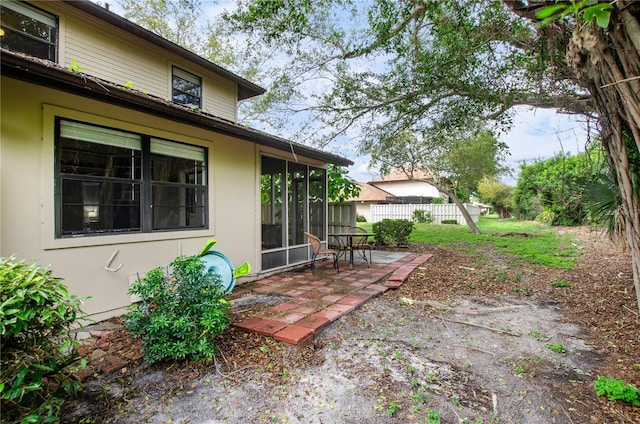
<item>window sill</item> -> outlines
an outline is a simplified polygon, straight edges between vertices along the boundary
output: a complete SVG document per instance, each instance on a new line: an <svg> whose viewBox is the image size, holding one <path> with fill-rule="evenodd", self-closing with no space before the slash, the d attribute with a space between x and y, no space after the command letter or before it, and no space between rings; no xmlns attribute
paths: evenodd
<svg viewBox="0 0 640 424"><path fill-rule="evenodd" d="M171 231L149 233L122 234L100 235L85 235L56 239L43 240L43 250L51 250L84 247L94 246L117 245L172 240L188 239L206 237L213 237L213 231L210 229Z"/></svg>

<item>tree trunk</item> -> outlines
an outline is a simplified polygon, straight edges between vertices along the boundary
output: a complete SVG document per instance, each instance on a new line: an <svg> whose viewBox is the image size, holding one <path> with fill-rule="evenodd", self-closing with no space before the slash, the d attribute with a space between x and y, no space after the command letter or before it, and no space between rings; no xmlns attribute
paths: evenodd
<svg viewBox="0 0 640 424"><path fill-rule="evenodd" d="M447 187L445 185L438 183L435 179L425 180L425 181L437 188L440 191L444 193L452 199L464 218L466 223L471 230L475 234L480 234L480 230L473 220L463 203L459 199L457 195Z"/></svg>
<svg viewBox="0 0 640 424"><path fill-rule="evenodd" d="M616 9L611 15L611 21L606 31L594 25L589 25L576 29L567 56L569 62L579 79L590 92L599 117L602 141L614 169L621 197L620 215L622 228L631 256L633 277L637 300L637 307L640 312L640 179L631 160L637 160L640 149L640 61L640 26L638 22L638 6L630 1L619 1L614 3Z"/></svg>

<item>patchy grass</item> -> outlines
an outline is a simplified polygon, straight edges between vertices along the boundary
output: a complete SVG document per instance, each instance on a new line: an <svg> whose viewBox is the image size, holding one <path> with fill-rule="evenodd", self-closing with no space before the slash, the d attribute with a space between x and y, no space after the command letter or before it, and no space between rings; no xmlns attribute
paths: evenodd
<svg viewBox="0 0 640 424"><path fill-rule="evenodd" d="M558 235L548 226L532 221L520 221L513 219L498 219L492 216L482 216L478 224L481 234L476 235L465 225L449 225L417 223L409 238L409 242L431 244L464 251L486 248L490 246L497 249L499 253L537 265L560 269L573 269L577 259L577 252L570 236ZM371 230L372 223L359 223L358 225Z"/></svg>

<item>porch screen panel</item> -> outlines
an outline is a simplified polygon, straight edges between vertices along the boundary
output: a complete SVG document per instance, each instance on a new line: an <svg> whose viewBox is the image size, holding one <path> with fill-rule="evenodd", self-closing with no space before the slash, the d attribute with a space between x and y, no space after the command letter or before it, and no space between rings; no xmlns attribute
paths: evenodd
<svg viewBox="0 0 640 424"><path fill-rule="evenodd" d="M326 225L325 211L326 209L326 170L317 168L310 168L309 173L309 224L310 232L317 235L323 241L326 237L325 231Z"/></svg>
<svg viewBox="0 0 640 424"><path fill-rule="evenodd" d="M280 248L284 246L284 230L283 226L284 214L284 202L286 174L286 161L279 159L263 156L262 159L260 183L261 185L261 198L262 250L266 250Z"/></svg>
<svg viewBox="0 0 640 424"><path fill-rule="evenodd" d="M307 182L307 177L306 166L298 163L289 162L287 187L288 191L288 217L289 245L291 246L305 243L304 233L306 226L306 202L307 196L306 192Z"/></svg>

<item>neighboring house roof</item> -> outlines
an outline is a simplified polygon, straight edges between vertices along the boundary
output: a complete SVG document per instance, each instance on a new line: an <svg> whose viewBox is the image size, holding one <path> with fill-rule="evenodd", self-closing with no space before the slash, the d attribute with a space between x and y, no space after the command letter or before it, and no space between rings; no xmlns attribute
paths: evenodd
<svg viewBox="0 0 640 424"><path fill-rule="evenodd" d="M106 22L175 54L204 67L237 83L238 85L238 100L242 100L260 95L266 93L265 89L239 76L180 46L134 23L89 0L63 0L68 4Z"/></svg>
<svg viewBox="0 0 640 424"><path fill-rule="evenodd" d="M36 58L23 54L0 48L0 71L1 75L97 100L125 107L170 120L214 131L266 146L329 163L345 166L354 165L351 160L243 126L207 113L196 111L188 107L89 75L71 71L53 62Z"/></svg>
<svg viewBox="0 0 640 424"><path fill-rule="evenodd" d="M429 173L421 170L409 171L410 178L404 170L397 168L388 174L376 180L371 181L370 184L380 183L383 182L402 181L419 180L429 178L431 177Z"/></svg>
<svg viewBox="0 0 640 424"><path fill-rule="evenodd" d="M356 198L348 199L353 201L362 202L374 202L385 201L389 197L394 197L391 193L374 186L370 184L357 182L361 189L358 197Z"/></svg>

